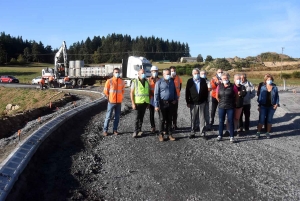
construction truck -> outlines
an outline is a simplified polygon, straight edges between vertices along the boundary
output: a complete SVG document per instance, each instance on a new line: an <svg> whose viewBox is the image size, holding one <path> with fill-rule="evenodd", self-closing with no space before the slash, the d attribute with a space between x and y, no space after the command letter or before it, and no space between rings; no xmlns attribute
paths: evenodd
<svg viewBox="0 0 300 201"><path fill-rule="evenodd" d="M46 83L49 83L49 79L51 76L54 77L54 81L58 86L68 84L73 87L77 86L81 87L84 85L92 85L96 83L96 81L106 80L112 77L114 68L119 68L121 72L121 76L124 80L127 86L130 86L131 80L137 78L139 69L145 69L145 73L147 77L151 77L151 70L152 65L149 60L144 57L130 56L127 58L122 60L122 63L112 64L105 64L97 66L98 65L86 67L83 60L68 61L67 58L67 50L65 41L64 41L58 52L56 53L55 58L54 68L50 68L42 69L42 76L46 81ZM68 77L69 83L65 83L65 77ZM63 62L60 62L61 53L63 56ZM54 84L50 87L56 86Z"/></svg>

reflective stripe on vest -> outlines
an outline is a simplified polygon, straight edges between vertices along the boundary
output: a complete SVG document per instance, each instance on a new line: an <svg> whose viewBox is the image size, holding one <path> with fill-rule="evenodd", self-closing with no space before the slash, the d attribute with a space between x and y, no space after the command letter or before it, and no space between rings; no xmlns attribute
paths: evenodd
<svg viewBox="0 0 300 201"><path fill-rule="evenodd" d="M149 96L149 84L147 80L145 80L145 88L142 84L138 79L136 79L134 80L135 84L135 95L134 100L135 98L135 103L150 103Z"/></svg>

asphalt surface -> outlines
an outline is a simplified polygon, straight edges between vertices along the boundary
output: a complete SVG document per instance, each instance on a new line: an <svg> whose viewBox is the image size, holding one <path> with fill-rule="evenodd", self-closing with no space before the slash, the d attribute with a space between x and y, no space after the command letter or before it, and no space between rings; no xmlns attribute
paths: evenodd
<svg viewBox="0 0 300 201"><path fill-rule="evenodd" d="M102 105L99 110L74 120L73 125L67 125L61 132L65 134L64 139L50 141L47 151L39 152L21 180L24 185L19 185L20 193L17 197L23 200L300 200L300 115L300 95L289 92L280 92L280 106L274 116L274 123L270 140L263 136L258 141L255 137L258 114L256 101L252 100L251 117L251 131L238 138L238 142L232 145L226 136L222 142L216 142L218 125L214 126L215 131L209 131L207 140L198 136L194 139L189 139L190 125L190 116L184 100L184 91L181 94L178 123L180 130L175 133L176 141L159 142L157 136L150 134L149 111L146 112L143 125L144 135L136 139L132 138L135 114L130 108L129 93L127 90L119 126L120 135L102 136L102 128L105 116L106 105Z"/></svg>

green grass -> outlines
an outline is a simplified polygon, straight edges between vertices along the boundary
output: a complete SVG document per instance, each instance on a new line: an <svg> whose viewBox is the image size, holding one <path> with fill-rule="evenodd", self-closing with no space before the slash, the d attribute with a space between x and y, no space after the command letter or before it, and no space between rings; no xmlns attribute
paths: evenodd
<svg viewBox="0 0 300 201"><path fill-rule="evenodd" d="M26 65L22 66L18 65L19 66L14 65L10 66L0 66L0 75L10 75L15 76L18 80L19 78L20 83L31 83L31 80L36 77L39 76L41 76L42 69L48 67L52 67L52 65L51 64L43 63L33 63Z"/></svg>

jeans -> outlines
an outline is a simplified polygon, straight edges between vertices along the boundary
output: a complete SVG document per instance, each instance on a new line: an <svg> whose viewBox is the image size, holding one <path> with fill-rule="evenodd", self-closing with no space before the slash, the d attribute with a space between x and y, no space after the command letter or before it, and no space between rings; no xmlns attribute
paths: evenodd
<svg viewBox="0 0 300 201"><path fill-rule="evenodd" d="M200 127L200 133L206 132L204 131L205 123L205 112L206 102L205 102L201 104L194 104L196 105L191 104L190 107L191 118L192 132L195 132L197 129L199 125ZM199 124L200 122L200 126Z"/></svg>
<svg viewBox="0 0 300 201"><path fill-rule="evenodd" d="M216 98L212 97L211 96L212 100L211 98L212 102L211 115L211 125L215 124L214 123L214 121L216 110L218 106L218 102Z"/></svg>
<svg viewBox="0 0 300 201"><path fill-rule="evenodd" d="M143 104L136 104L136 108L135 113L136 114L135 121L135 132L137 132L141 131L142 126L143 122L144 115L146 111L147 107L150 104L146 103L141 103Z"/></svg>
<svg viewBox="0 0 300 201"><path fill-rule="evenodd" d="M224 124L225 118L227 113L227 121L229 126L230 136L230 137L234 137L234 108L230 109L225 109L219 108L219 136L223 137Z"/></svg>
<svg viewBox="0 0 300 201"><path fill-rule="evenodd" d="M263 125L265 123L265 119L267 120L267 124L272 124L273 116L276 110L272 107L274 106L267 107L263 106L260 106L260 114L259 123Z"/></svg>
<svg viewBox="0 0 300 201"><path fill-rule="evenodd" d="M114 114L115 114L113 126L113 131L117 131L118 126L119 122L120 115L121 111L121 103L109 103L108 101L107 111L105 120L103 128L103 131L106 132L108 131L108 128L111 117L111 115L114 109Z"/></svg>
<svg viewBox="0 0 300 201"><path fill-rule="evenodd" d="M247 132L249 130L250 120L250 113L251 105L249 104L247 105L243 105L243 109L239 120L239 125L242 129L243 126ZM243 125L243 114L245 117L245 122Z"/></svg>

